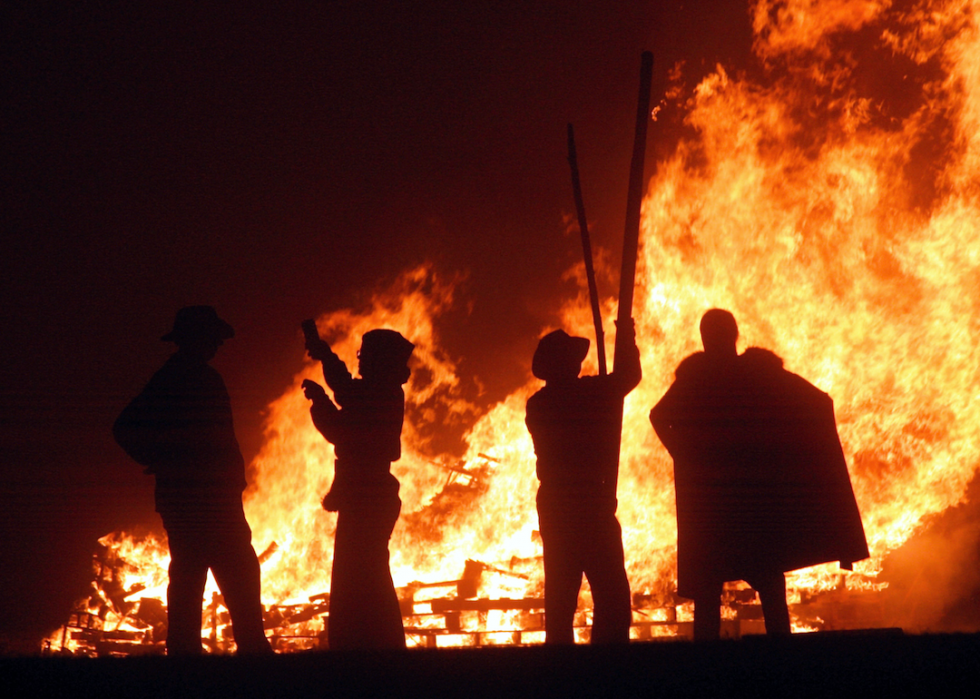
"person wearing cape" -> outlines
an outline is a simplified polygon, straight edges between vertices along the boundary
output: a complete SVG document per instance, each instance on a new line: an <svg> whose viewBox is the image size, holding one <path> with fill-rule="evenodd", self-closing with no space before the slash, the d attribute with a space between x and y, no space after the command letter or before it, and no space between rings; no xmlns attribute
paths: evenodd
<svg viewBox="0 0 980 699"><path fill-rule="evenodd" d="M869 555L863 527L837 432L832 398L802 378L784 369L782 359L767 349L749 348L739 356L736 347L738 328L732 313L713 308L704 314L700 326L704 350L688 356L678 366L673 384L649 414L653 428L674 460L678 537L678 595L695 600L694 639L716 639L720 633L720 596L724 582L743 580L759 593L768 634L790 634L790 620L785 595L785 572L837 560L844 569Z"/></svg>

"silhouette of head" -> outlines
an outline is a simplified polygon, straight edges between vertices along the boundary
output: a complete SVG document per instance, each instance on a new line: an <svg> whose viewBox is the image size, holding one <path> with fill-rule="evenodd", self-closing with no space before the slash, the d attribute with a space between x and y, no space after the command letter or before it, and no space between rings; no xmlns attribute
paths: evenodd
<svg viewBox="0 0 980 699"><path fill-rule="evenodd" d="M700 322L700 332L705 353L710 356L718 358L737 356L736 342L738 337L738 328L735 318L729 311L717 308L708 310L703 316Z"/></svg>
<svg viewBox="0 0 980 699"><path fill-rule="evenodd" d="M362 337L361 349L358 354L360 376L366 380L389 382L396 382L400 385L408 381L411 371L407 365L415 346L398 332L387 329L376 329L368 332Z"/></svg>
<svg viewBox="0 0 980 699"><path fill-rule="evenodd" d="M563 330L559 329L549 333L540 339L532 361L532 372L534 376L547 382L575 379L580 371L582 362L587 355L590 342L587 338L570 336Z"/></svg>
<svg viewBox="0 0 980 699"><path fill-rule="evenodd" d="M174 342L182 351L203 355L207 360L212 357L224 340L234 337L234 329L218 316L214 308L207 305L182 307L176 314L173 329L160 340Z"/></svg>

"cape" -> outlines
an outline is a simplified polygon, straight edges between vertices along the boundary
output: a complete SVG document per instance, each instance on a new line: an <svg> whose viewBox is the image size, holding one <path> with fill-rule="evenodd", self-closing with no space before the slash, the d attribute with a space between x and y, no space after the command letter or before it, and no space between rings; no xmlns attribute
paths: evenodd
<svg viewBox="0 0 980 699"><path fill-rule="evenodd" d="M731 362L721 365L709 361L702 352L689 356L678 367L674 384L651 412L650 421L674 460L678 532L678 595L692 598L699 589L773 570L784 572L837 560L844 567L869 555L864 531L837 431L832 398L804 379L784 369L782 359L766 349L751 348Z"/></svg>

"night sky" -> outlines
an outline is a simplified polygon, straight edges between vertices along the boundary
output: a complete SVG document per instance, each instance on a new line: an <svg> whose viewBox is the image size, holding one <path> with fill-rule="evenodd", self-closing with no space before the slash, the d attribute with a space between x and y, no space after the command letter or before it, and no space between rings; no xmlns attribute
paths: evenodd
<svg viewBox="0 0 980 699"><path fill-rule="evenodd" d="M211 303L238 331L214 360L231 393L239 439L248 462L261 446L262 408L282 393L303 360L299 320L352 304L405 269L428 260L441 272L464 274L461 309L439 328L448 354L459 360L464 380L486 385L480 400L489 405L523 382L536 340L572 289L560 277L581 255L577 236L568 234L565 218L574 212L566 155L566 123L574 123L593 243L619 257L641 51L655 52L653 100L663 94L666 69L683 60L688 83L721 62L734 69L745 63L751 42L747 5L717 0L693 2L499 1L386 3L364 1L243 2L226 11L199 3L33 2L0 9L2 319L5 360L0 365L0 654L27 647L61 624L88 581L90 556L97 538L114 530L159 526L152 504L152 481L114 445L109 428L121 409L173 350L158 338L169 330L177 307ZM679 128L668 119L650 127L647 174Z"/></svg>

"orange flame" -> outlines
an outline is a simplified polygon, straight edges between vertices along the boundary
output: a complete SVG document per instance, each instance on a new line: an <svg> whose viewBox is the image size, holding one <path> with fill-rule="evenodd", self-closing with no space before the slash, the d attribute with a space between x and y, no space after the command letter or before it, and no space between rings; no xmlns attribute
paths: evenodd
<svg viewBox="0 0 980 699"><path fill-rule="evenodd" d="M762 65L763 79L733 76L721 65L691 90L684 84L682 65L672 70L667 104L681 110L686 133L651 180L644 206L634 315L644 371L643 383L626 399L619 495L628 571L634 592L663 597L673 591L676 541L672 464L651 430L646 413L669 386L675 366L697 345L697 320L708 307L728 307L739 320L742 346L765 346L783 356L787 367L834 396L839 430L873 556L843 578L847 588L876 590L882 558L907 540L926 517L959 503L978 466L980 439L980 355L975 348L980 325L980 199L980 42L977 0L922 1L902 10L886 0L758 0L752 4L755 53ZM484 415L462 398L455 366L438 344L437 319L453 302L454 281L425 266L407 272L361 311L338 311L318 318L320 332L351 367L360 335L376 326L396 329L417 344L408 397L402 459L392 467L401 485L402 516L391 540L391 568L396 585L455 580L469 558L501 563L522 575L486 574L479 595L484 598L541 596L542 584L536 529L534 455L523 421L526 399L539 385L532 379ZM258 551L275 541L279 548L263 566L263 592L266 604L299 604L328 589L335 518L318 507L332 477L332 447L314 430L300 386L304 378L320 379L318 367L309 361L281 397L270 405L264 445L253 465L254 483L246 494L246 512ZM898 96L877 93L856 48L908 71ZM790 599L842 583L835 564L790 575ZM463 461L435 453L433 438L442 428L469 425ZM591 313L584 293L562 308L563 325L569 332L591 336ZM503 612L479 620L488 629L513 629L521 621ZM606 327L612 328L616 300L602 301ZM461 633L477 623L463 615ZM446 642L469 642L460 634Z"/></svg>
<svg viewBox="0 0 980 699"><path fill-rule="evenodd" d="M423 576L440 580L455 580L474 550L496 559L533 552L510 542L513 537L530 540L530 526L520 512L533 494L533 468L496 469L479 500L457 501L449 509L438 500L449 475L450 458L429 453L434 432L473 419L475 408L461 398L454 365L436 346L432 319L452 303L452 287L426 266L405 273L392 290L373 299L370 308L361 313L340 311L319 320L319 330L350 367L356 366L355 354L361 334L378 326L397 330L416 343L407 398L402 458L392 468L401 483L402 516L391 541L391 567L396 586L407 585ZM255 462L256 479L246 498L246 511L258 550L275 540L280 551L264 567L264 591L278 603L305 601L307 596L328 587L335 516L322 510L319 504L332 479L333 449L310 423L309 406L299 385L306 378L322 381L319 365L309 361L287 392L270 406L266 442ZM500 434L501 427L509 429L514 417L522 414L523 404L517 395L482 418L471 434L470 443L479 435L480 447L471 447L460 468L473 473L489 464L526 463L530 440L526 434L513 440ZM516 493L516 498L494 497L498 493ZM485 527L492 526L495 536L486 537Z"/></svg>

